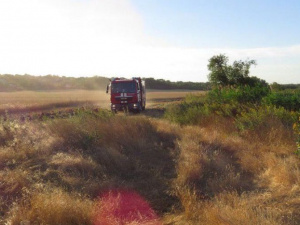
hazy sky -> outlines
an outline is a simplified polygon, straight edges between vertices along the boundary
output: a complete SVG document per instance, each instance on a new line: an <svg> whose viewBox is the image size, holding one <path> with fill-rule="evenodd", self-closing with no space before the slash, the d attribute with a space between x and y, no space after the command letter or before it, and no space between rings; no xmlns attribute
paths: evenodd
<svg viewBox="0 0 300 225"><path fill-rule="evenodd" d="M238 60L255 59L258 65L251 70L251 75L257 76L269 82L288 83L300 83L300 0L250 0L246 1L238 0L25 0L0 0L0 74L16 74L80 76L122 76L129 77L136 76L160 78L176 81L207 81L207 69L208 59L214 55L222 53L228 55L231 61Z"/></svg>

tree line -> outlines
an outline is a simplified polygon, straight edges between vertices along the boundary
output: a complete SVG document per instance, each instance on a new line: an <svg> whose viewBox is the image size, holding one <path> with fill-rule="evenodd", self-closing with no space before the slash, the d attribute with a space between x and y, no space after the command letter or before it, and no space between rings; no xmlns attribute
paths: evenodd
<svg viewBox="0 0 300 225"><path fill-rule="evenodd" d="M162 79L146 78L142 78L144 79L146 83L146 87L149 89L169 90L174 89L178 89L197 90L208 90L212 87L211 86L209 82L181 82L183 81L174 82L167 80Z"/></svg>
<svg viewBox="0 0 300 225"><path fill-rule="evenodd" d="M15 75L5 74L0 76L0 91L19 91L28 90L32 91L53 90L65 90L80 89L93 90L100 89L104 89L109 81L109 78L94 76L96 77L87 77L89 78L83 77L78 78L70 77L64 77L51 75L43 76L21 75Z"/></svg>
<svg viewBox="0 0 300 225"><path fill-rule="evenodd" d="M91 90L104 90L109 82L109 78L105 77L98 76L90 77L79 77L79 78L60 76L53 75L41 76L34 76L26 74L22 75L0 74L0 91L4 92L7 91L23 91L27 90L32 91L37 91L66 90L72 90L76 89ZM161 79L147 78L142 78L145 80L147 89L156 89L165 90L178 89L201 90L207 90L210 88L210 84L207 82L200 83L196 82L172 82L168 80Z"/></svg>

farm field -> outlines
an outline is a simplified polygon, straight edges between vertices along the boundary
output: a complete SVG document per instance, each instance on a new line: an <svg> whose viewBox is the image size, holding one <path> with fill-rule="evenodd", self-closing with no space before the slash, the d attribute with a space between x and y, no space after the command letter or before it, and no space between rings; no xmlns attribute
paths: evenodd
<svg viewBox="0 0 300 225"><path fill-rule="evenodd" d="M300 190L300 163L295 132L300 133L300 124L295 123L293 128L293 118L298 115L280 109L262 105L254 110L248 108L238 115L234 114L241 109L239 104L230 104L215 105L204 101L205 92L167 92L149 91L147 110L140 114L113 114L107 109L108 95L98 91L68 91L64 92L21 92L1 93L1 109L5 112L8 108L14 114L56 110L66 108L76 108L69 116L47 116L25 120L1 116L0 123L0 224L48 224L52 225L61 224L69 225L78 224L97 225L124 224L132 225L191 224L226 225L255 224L290 225L299 224Z"/></svg>
<svg viewBox="0 0 300 225"><path fill-rule="evenodd" d="M32 91L10 92L0 92L0 115L5 113L7 111L10 113L29 113L34 112L45 111L58 110L62 108L71 108L84 106L88 105L102 108L109 109L110 105L109 95L105 93L105 91L100 91L74 90L72 91L38 91L40 92ZM183 99L188 93L206 93L204 92L198 92L185 90L175 91L165 91L149 90L147 94L147 100L148 106L152 106L160 103L164 103L176 101Z"/></svg>

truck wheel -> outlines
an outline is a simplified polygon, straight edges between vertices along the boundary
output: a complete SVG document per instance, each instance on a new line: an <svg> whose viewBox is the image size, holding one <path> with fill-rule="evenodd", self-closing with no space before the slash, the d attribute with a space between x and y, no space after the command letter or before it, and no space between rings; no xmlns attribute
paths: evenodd
<svg viewBox="0 0 300 225"><path fill-rule="evenodd" d="M139 107L136 109L136 113L140 113L142 111L142 107L139 103Z"/></svg>

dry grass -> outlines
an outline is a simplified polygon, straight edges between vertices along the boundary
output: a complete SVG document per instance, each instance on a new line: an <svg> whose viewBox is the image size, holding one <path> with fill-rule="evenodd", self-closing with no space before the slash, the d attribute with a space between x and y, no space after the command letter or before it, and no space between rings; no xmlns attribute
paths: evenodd
<svg viewBox="0 0 300 225"><path fill-rule="evenodd" d="M34 193L30 199L13 207L10 212L10 216L7 223L12 225L25 224L42 224L55 225L59 224L70 225L91 225L92 221L91 219L93 215L94 211L94 203L90 200L82 196L74 194L70 194L58 189L57 190L47 191L40 193Z"/></svg>
<svg viewBox="0 0 300 225"><path fill-rule="evenodd" d="M190 126L183 128L182 137L178 144L181 151L178 162L177 171L178 176L173 185L177 195L181 202L184 210L176 216L166 216L164 221L169 224L220 224L224 225L243 224L298 224L300 220L298 211L300 204L300 195L299 176L300 160L294 153L296 147L291 128L280 126L276 120L269 123L268 130L259 128L246 134L240 135L232 127L227 125L229 121L218 121L219 129L215 129L215 123L201 127Z"/></svg>
<svg viewBox="0 0 300 225"><path fill-rule="evenodd" d="M100 106L105 108L109 108L109 96L102 91L92 91L79 90L75 91L54 91L36 92L32 91L10 92L0 92L0 115L4 115L7 111L9 114L20 113L28 113L44 111L48 111L55 110L63 108L73 108L91 104Z"/></svg>
<svg viewBox="0 0 300 225"><path fill-rule="evenodd" d="M56 147L62 151L67 151L74 155L74 151L82 150L82 154L89 158L98 165L93 171L97 174L91 176L104 181L98 184L98 190L109 188L128 187L138 191L146 196L156 209L163 211L172 205L172 199L167 192L169 177L175 177L174 164L171 153L175 136L169 133L159 130L147 119L143 117L133 117L129 118L121 116L117 116L106 120L87 118L78 120L74 119L71 121L63 120L55 121L49 125L50 130L56 135L58 141ZM88 179L88 172L82 173L82 179ZM67 173L60 169L60 173ZM82 185L86 189L90 189L86 186Z"/></svg>
<svg viewBox="0 0 300 225"><path fill-rule="evenodd" d="M295 152L296 146L292 130L274 118L257 129L241 133L235 127L232 120L211 115L201 126L182 126L171 124L166 120L150 118L144 115L114 116L104 113L94 114L83 112L70 118L27 122L5 121L1 120L0 131L0 223L15 224L105 224L102 216L106 215L107 224L160 224L161 219L166 224L206 224L211 225L270 224L300 224L300 188L300 161ZM149 209L150 214L133 219L117 217L115 213L125 208L118 194L116 199L106 198L104 194L113 190L129 190L141 197L144 202L141 206ZM133 210L134 201L128 209Z"/></svg>
<svg viewBox="0 0 300 225"><path fill-rule="evenodd" d="M38 92L32 91L10 92L0 92L0 102L1 108L8 108L16 106L25 107L35 105L39 105L52 104L64 102L81 102L88 101L95 102L107 100L109 96L104 93L106 92L100 91L74 90L76 91L44 91Z"/></svg>
<svg viewBox="0 0 300 225"><path fill-rule="evenodd" d="M15 121L2 121L1 126L6 126L6 130L2 135L3 142L0 147L0 199L4 201L0 205L3 210L1 219L12 224L24 223L51 224L72 224L71 219L65 212L69 210L75 214L73 221L78 219L78 224L88 224L84 218L89 217L89 224L93 218L86 215L87 210L81 208L81 202L84 206L88 200L95 203L99 194L104 191L118 188L132 190L142 195L159 214L170 210L176 199L169 194L170 188L170 180L175 177L175 165L171 151L174 146L174 136L170 130L157 129L155 125L148 119L142 116L138 117L126 117L122 116L106 117L101 112L99 117L87 111L68 119L56 119L43 122L36 121L22 123ZM63 199L63 203L54 203L45 200L46 198ZM86 196L79 201L77 196ZM142 224L131 221L127 224ZM52 190L62 190L58 193ZM9 133L9 140L5 134ZM53 210L53 214L47 212ZM151 221L147 224L155 224Z"/></svg>

